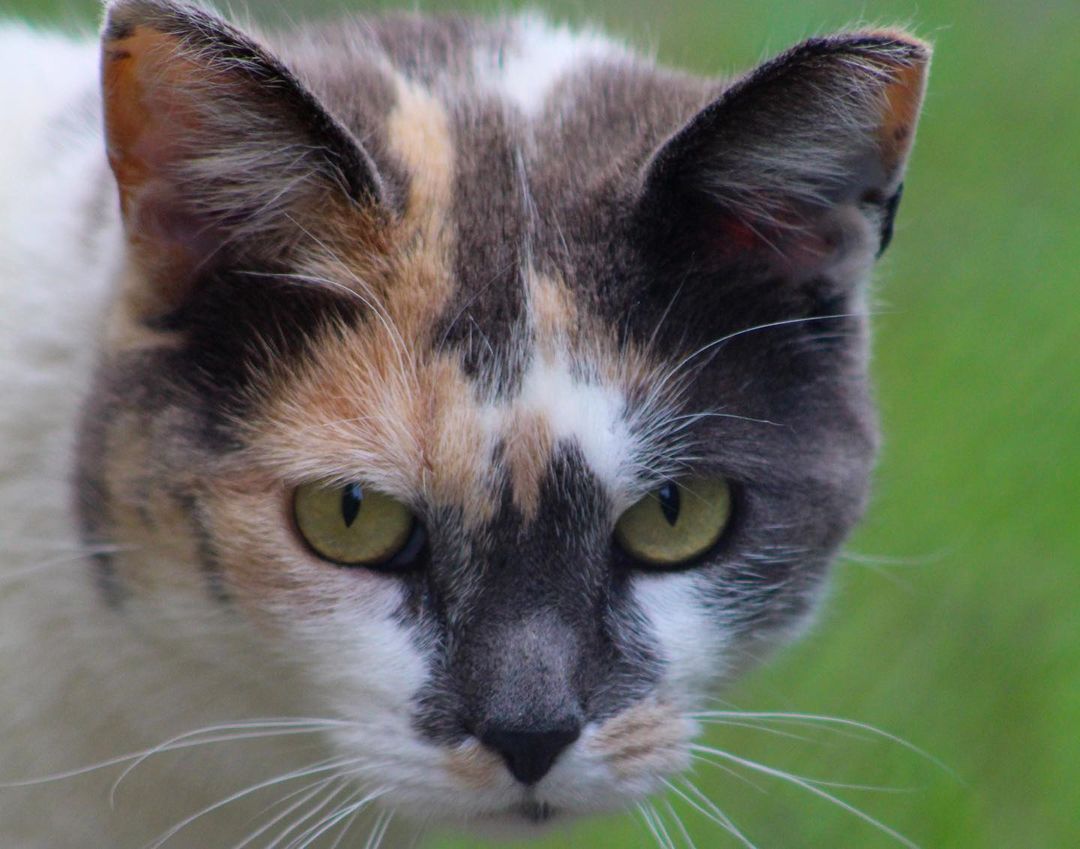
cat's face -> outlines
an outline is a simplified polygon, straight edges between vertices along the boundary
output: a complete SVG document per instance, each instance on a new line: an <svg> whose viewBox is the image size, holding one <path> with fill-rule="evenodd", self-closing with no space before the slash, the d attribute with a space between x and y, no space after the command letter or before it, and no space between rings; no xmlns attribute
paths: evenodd
<svg viewBox="0 0 1080 849"><path fill-rule="evenodd" d="M131 246L129 266L109 322L106 354L83 427L79 483L85 533L125 551L99 563L102 586L118 608L163 610L160 627L180 640L193 608L280 658L300 706L343 721L331 734L340 755L393 804L419 816L522 822L622 806L687 767L703 693L805 620L832 554L862 509L876 438L865 382L865 324L860 287L888 232L922 87L925 47L898 33L867 33L805 44L721 94L721 87L665 73L614 52L556 80L532 114L457 68L454 53L515 55L526 36L512 27L402 19L314 39L285 65L217 20L161 3L116 3L104 40L107 135ZM416 46L442 39L450 57ZM430 64L409 66L413 50Z"/></svg>

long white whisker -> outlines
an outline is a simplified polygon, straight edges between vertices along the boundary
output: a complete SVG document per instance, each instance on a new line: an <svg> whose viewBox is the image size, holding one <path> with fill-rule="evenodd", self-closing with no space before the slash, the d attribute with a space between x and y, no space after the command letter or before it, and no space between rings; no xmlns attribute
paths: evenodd
<svg viewBox="0 0 1080 849"><path fill-rule="evenodd" d="M244 734L210 738L204 740L183 738L216 731L243 728L258 728L260 723L254 721L248 724L240 723L210 727L190 732L176 739L183 741L175 744L161 744L152 748L122 755L79 768L21 781L0 783L0 789L12 789L36 786L77 777L130 762L153 754L190 748L238 739L248 739ZM306 723L313 726L318 723L325 723L325 727L337 727L351 725L345 721L325 720L304 720L296 724ZM313 733L321 729L313 727L307 732L298 731L289 733Z"/></svg>
<svg viewBox="0 0 1080 849"><path fill-rule="evenodd" d="M668 830L665 822L660 812L656 809L655 805L651 806L654 819L666 846L670 849L677 849Z"/></svg>
<svg viewBox="0 0 1080 849"><path fill-rule="evenodd" d="M304 724L289 724L277 726L280 730L247 731L240 733L219 736L210 741L214 743L233 742L246 740L310 734L322 731L331 726L319 725L312 727L310 723ZM114 808L117 791L124 780L143 763L152 756L184 747L179 744L207 731L203 730L177 736L141 754L123 770L111 786L109 794L109 805Z"/></svg>
<svg viewBox="0 0 1080 849"><path fill-rule="evenodd" d="M341 832L337 837L329 849L338 849L353 826L361 814L363 809L358 807L344 822L344 826Z"/></svg>
<svg viewBox="0 0 1080 849"><path fill-rule="evenodd" d="M338 769L342 766L355 762L356 759L334 762L299 769L247 787L189 816L169 829L144 849L159 849L175 835L199 819L236 801L259 791L288 781Z"/></svg>
<svg viewBox="0 0 1080 849"><path fill-rule="evenodd" d="M398 329L394 324L384 305L373 302L368 305L376 314L394 342L396 356L403 374L411 372L415 378L415 370L406 368L403 360L412 362L403 356L408 347ZM337 266L359 286L365 290L371 291L369 285L363 280L345 263L321 240L297 222L293 221L308 237L324 251L324 256Z"/></svg>
<svg viewBox="0 0 1080 849"><path fill-rule="evenodd" d="M687 714L690 718L707 723L713 720L731 719L742 720L755 719L764 721L817 723L859 730L901 746L933 764L956 779L954 771L939 759L907 740L869 724L855 720L814 714L767 711L705 711Z"/></svg>
<svg viewBox="0 0 1080 849"><path fill-rule="evenodd" d="M743 728L763 733L804 742L814 742L812 739L806 736L762 725L757 724L747 721L724 720L717 718L706 720L699 720L711 725L717 725L727 727L732 727Z"/></svg>
<svg viewBox="0 0 1080 849"><path fill-rule="evenodd" d="M701 412L699 413L691 413L673 417L668 421L671 423L684 422L676 431L684 429L702 419L717 418L731 419L778 427L786 427L783 423L769 420L729 413L717 412Z"/></svg>
<svg viewBox="0 0 1080 849"><path fill-rule="evenodd" d="M646 824L649 831L655 840L659 849L669 849L664 842L658 829L654 821L654 814L651 804L643 801L636 806Z"/></svg>
<svg viewBox="0 0 1080 849"><path fill-rule="evenodd" d="M301 798L254 831L249 834L230 849L242 849L248 845L316 797L327 787L336 781L340 780L339 776L334 775L309 785L282 798L275 804L279 804L299 794L303 794Z"/></svg>
<svg viewBox="0 0 1080 849"><path fill-rule="evenodd" d="M683 778L688 790L701 800L701 805L685 793L672 782L664 780L665 785L689 804L696 810L710 820L721 826L726 831L741 842L748 849L758 849L749 839L721 809L688 779Z"/></svg>
<svg viewBox="0 0 1080 849"><path fill-rule="evenodd" d="M696 845L689 833L682 819L670 801L666 801L665 805L669 813L674 820L685 843L688 849L697 849Z"/></svg>
<svg viewBox="0 0 1080 849"><path fill-rule="evenodd" d="M323 834L332 829L342 821L356 813L386 792L385 790L369 793L358 801L348 803L340 807L314 826L306 831L288 845L285 849L297 849L308 845ZM265 849L273 849L275 843Z"/></svg>
<svg viewBox="0 0 1080 849"><path fill-rule="evenodd" d="M909 788L900 788L877 785L870 785L841 782L828 779L821 779L793 773L785 773L793 777L819 787L825 787L833 789L851 790L881 793L910 793L915 791ZM722 766L699 754L691 754L692 758L702 761L718 768L722 768ZM701 747L710 749L712 747Z"/></svg>
<svg viewBox="0 0 1080 849"><path fill-rule="evenodd" d="M406 359L403 354L405 342L400 332L382 306L378 304L370 297L335 280L319 276L296 273L246 272L258 276L291 280L300 283L306 283L327 288L342 293L359 301L373 313L391 339L399 368L402 374L410 374L412 370L406 367ZM334 257L330 255L331 260L337 265L345 269L348 274L356 280L357 284L367 288L366 284Z"/></svg>
<svg viewBox="0 0 1080 849"><path fill-rule="evenodd" d="M860 314L852 313L842 313L822 316L803 317L765 323L749 327L723 336L709 342L684 357L671 368L667 372L661 379L658 389L663 387L672 378L681 372L683 368L699 356L735 338L752 333L782 327L814 322L847 318L857 318Z"/></svg>
<svg viewBox="0 0 1080 849"><path fill-rule="evenodd" d="M918 845L900 833L853 805L823 789L815 783L785 772L730 753L719 749L695 745L691 745L691 750L705 753L709 756L722 758L763 774L769 775L803 788L812 794L829 801L886 834L909 849L919 849ZM702 759L712 763L707 757Z"/></svg>
<svg viewBox="0 0 1080 849"><path fill-rule="evenodd" d="M394 809L389 811L385 811L380 814L375 827L364 849L380 849L395 813Z"/></svg>
<svg viewBox="0 0 1080 849"><path fill-rule="evenodd" d="M416 833L408 849L418 849L419 845L426 835L429 826L434 814L429 812L420 823Z"/></svg>
<svg viewBox="0 0 1080 849"><path fill-rule="evenodd" d="M296 820L279 834L264 849L273 849L281 844L292 833L324 811L348 786L348 781L342 781L339 786L315 807ZM335 806L332 811L314 824L308 827L290 840L288 846L292 847L298 845L304 841L306 836L318 829L320 825L333 817L350 803L346 802ZM334 776L336 780L341 776ZM356 798L354 794L350 799Z"/></svg>

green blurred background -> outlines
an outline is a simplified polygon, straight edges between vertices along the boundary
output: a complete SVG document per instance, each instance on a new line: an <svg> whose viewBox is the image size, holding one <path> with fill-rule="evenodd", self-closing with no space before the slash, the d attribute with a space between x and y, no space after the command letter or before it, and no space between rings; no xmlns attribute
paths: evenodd
<svg viewBox="0 0 1080 849"><path fill-rule="evenodd" d="M872 509L840 568L831 601L815 633L725 695L741 709L809 712L857 719L900 735L950 766L953 775L889 740L786 725L798 740L742 727L712 729L708 742L772 766L813 777L893 789L833 791L924 847L1055 849L1080 846L1080 246L1080 5L1073 1L1023 3L1012 0L908 0L871 4L766 0L535 2L557 19L597 22L659 52L662 60L709 74L740 70L803 37L860 21L907 24L937 44L930 88L893 245L880 267L875 369L886 439ZM837 807L772 777L748 774L756 786L704 765L693 778L761 849L869 849L902 845ZM531 845L536 849L577 846L637 849L656 845L638 818L628 815L589 823ZM0 11L84 26L96 14L94 0L0 0ZM253 13L268 18L402 4L342 2L251 3ZM699 849L740 845L697 812L676 801L675 808ZM422 9L491 9L507 3L426 0ZM466 849L479 843L445 838L437 849ZM675 844L690 846L662 804Z"/></svg>

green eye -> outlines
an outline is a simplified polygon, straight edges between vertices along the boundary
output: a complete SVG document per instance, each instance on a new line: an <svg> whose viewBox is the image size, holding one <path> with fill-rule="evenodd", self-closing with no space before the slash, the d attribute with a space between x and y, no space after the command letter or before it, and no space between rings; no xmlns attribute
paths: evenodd
<svg viewBox="0 0 1080 849"><path fill-rule="evenodd" d="M294 496L294 514L297 527L307 544L321 557L342 565L385 566L400 557L415 558L423 544L422 535L417 535L420 527L409 508L397 500L357 483L345 485L314 483L297 487Z"/></svg>
<svg viewBox="0 0 1080 849"><path fill-rule="evenodd" d="M635 559L654 566L672 566L681 564L704 553L717 543L729 521L731 513L730 488L723 478L695 478L677 484L668 483L648 494L624 512L616 524L615 539L619 546Z"/></svg>

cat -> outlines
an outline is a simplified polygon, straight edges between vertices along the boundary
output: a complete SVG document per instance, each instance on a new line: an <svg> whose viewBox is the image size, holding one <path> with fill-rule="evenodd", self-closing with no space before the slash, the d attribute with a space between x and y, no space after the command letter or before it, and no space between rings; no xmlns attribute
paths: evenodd
<svg viewBox="0 0 1080 849"><path fill-rule="evenodd" d="M111 0L98 44L8 24L0 28L5 131L0 139L0 607L0 844L6 849L184 847L408 845L426 827L520 834L637 803L687 768L706 695L808 625L835 552L864 509L878 437L867 377L869 271L890 238L928 70L929 46L903 31L881 28L810 39L735 79L706 79L664 68L600 34L554 26L533 15L495 19L389 13L257 37L180 0Z"/></svg>

